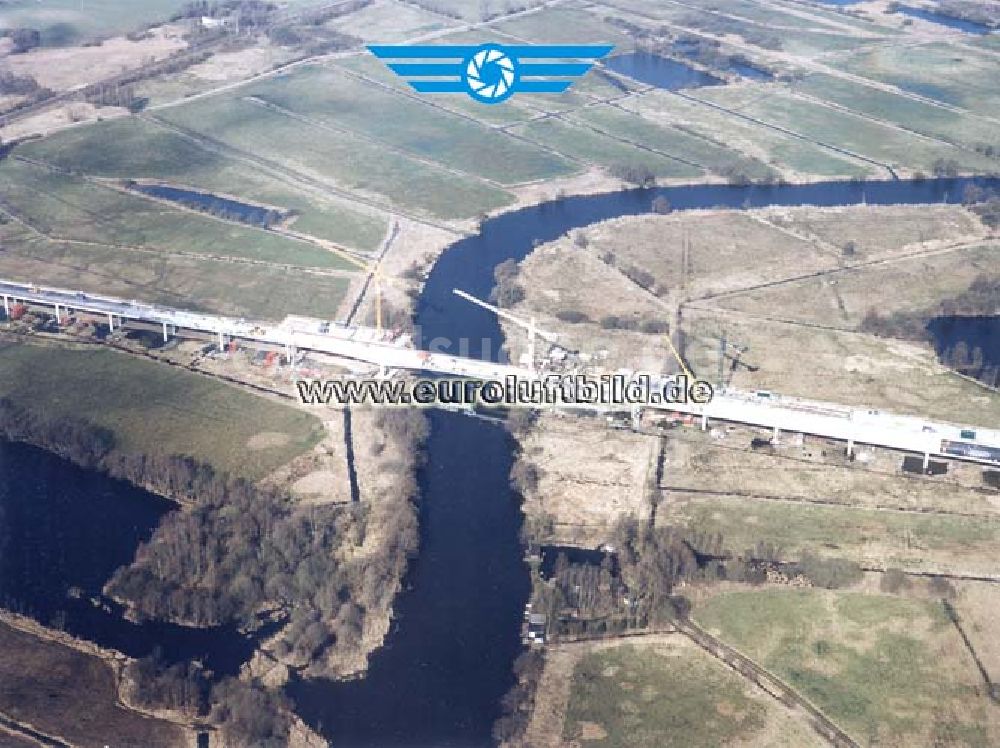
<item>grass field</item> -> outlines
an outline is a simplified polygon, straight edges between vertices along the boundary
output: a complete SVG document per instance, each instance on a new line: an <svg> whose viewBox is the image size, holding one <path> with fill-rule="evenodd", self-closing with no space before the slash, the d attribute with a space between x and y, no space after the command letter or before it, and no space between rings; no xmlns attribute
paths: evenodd
<svg viewBox="0 0 1000 748"><path fill-rule="evenodd" d="M505 125L522 122L533 115L532 110L524 105L525 101L524 97L514 97L498 105L484 106L465 95L440 95L426 101L441 109L468 117L488 125ZM384 62L370 55L362 54L341 58L331 61L332 65L407 95L417 97L407 81L394 73L386 67ZM439 41L451 44L474 44L481 39L469 34L456 34L445 37Z"/></svg>
<svg viewBox="0 0 1000 748"><path fill-rule="evenodd" d="M376 249L385 234L387 222L384 217L350 207L330 196L320 196L292 186L249 165L199 146L194 142L148 120L127 118L72 129L19 148L17 152L68 169L93 176L140 179L157 179L297 211L296 229L345 246L366 251Z"/></svg>
<svg viewBox="0 0 1000 748"><path fill-rule="evenodd" d="M396 43L415 35L426 34L456 25L457 21L422 9L416 6L405 5L393 0L376 0L365 7L341 18L336 18L326 24L327 27L356 37L370 43Z"/></svg>
<svg viewBox="0 0 1000 748"><path fill-rule="evenodd" d="M997 709L983 693L982 682L959 637L938 602L844 592L837 593L812 590L772 589L719 594L696 608L693 615L699 623L788 682L863 744L893 746L932 745L988 746L997 743Z"/></svg>
<svg viewBox="0 0 1000 748"><path fill-rule="evenodd" d="M941 143L925 139L891 127L782 92L754 84L748 85L704 88L694 92L696 98L712 102L726 108L787 129L816 141L837 147L885 163L930 173L934 161L939 158L955 159L964 170L977 171L989 170L995 167L994 160Z"/></svg>
<svg viewBox="0 0 1000 748"><path fill-rule="evenodd" d="M295 265L350 269L355 268L330 251L314 245L285 238L273 233L224 222L190 211L175 209L164 203L148 199L18 161L9 160L0 165L0 207L51 238L133 246L194 254L241 257Z"/></svg>
<svg viewBox="0 0 1000 748"><path fill-rule="evenodd" d="M321 124L344 129L449 167L504 184L511 184L563 176L571 171L570 165L551 153L430 105L430 99L405 96L365 83L332 67L315 66L296 70L292 75L266 81L241 89L241 96L253 96Z"/></svg>
<svg viewBox="0 0 1000 748"><path fill-rule="evenodd" d="M0 277L20 280L184 308L191 308L230 316L267 319L283 319L288 313L334 319L348 289L349 277L325 276L258 265L236 264L224 261L155 253L141 253L108 247L47 241L31 234L15 223L0 226L0 241L6 249L0 253Z"/></svg>
<svg viewBox="0 0 1000 748"><path fill-rule="evenodd" d="M768 507L770 497L803 503L816 502L858 508L946 512L982 515L987 522L1000 516L1000 508L989 493L980 490L977 467L967 466L971 475L962 476L960 467L955 465L947 478L936 479L898 472L901 455L888 452L865 452L863 462L848 462L841 449L817 438L808 438L800 446L794 438L780 439L773 453L749 449L752 438L762 436L760 431L742 430L728 433L725 439L717 439L699 431L676 433L666 457L667 470L661 485L668 489L665 498L669 503L672 490L684 495L686 489L708 489L721 494L754 496L745 501L748 510L760 504Z"/></svg>
<svg viewBox="0 0 1000 748"><path fill-rule="evenodd" d="M779 168L791 169L795 174L837 177L850 177L872 175L877 171L877 167L836 153L812 143L671 93L654 89L622 103L622 105L657 123L682 127L706 138L717 137L724 132L727 146Z"/></svg>
<svg viewBox="0 0 1000 748"><path fill-rule="evenodd" d="M67 46L81 43L88 40L122 34L154 22L165 21L185 4L183 0L96 0L43 0L10 0L0 4L0 30L21 27L37 28L42 34L43 45L52 46Z"/></svg>
<svg viewBox="0 0 1000 748"><path fill-rule="evenodd" d="M781 549L787 560L799 559L805 550L850 559L864 565L884 565L918 571L939 571L976 574L997 574L996 556L1000 551L1000 517L970 517L893 512L844 507L814 506L762 500L749 502L739 497L708 497L685 496L683 490L669 492L665 504L658 510L657 521L665 525L679 525L710 533L721 532L727 547L741 553L763 541Z"/></svg>
<svg viewBox="0 0 1000 748"><path fill-rule="evenodd" d="M771 314L804 323L842 328L846 330L857 329L867 313L874 308L882 314L893 312L924 312L935 309L942 299L956 296L965 291L976 277L997 260L1000 250L996 245L985 244L944 254L900 260L890 264L844 271L829 279L808 279L735 295L718 301L718 306L751 314ZM909 292L888 300L879 298L880 290L886 288L907 288Z"/></svg>
<svg viewBox="0 0 1000 748"><path fill-rule="evenodd" d="M658 152L688 161L706 169L720 169L746 160L741 154L726 147L722 143L690 134L673 127L662 127L643 117L609 106L595 106L577 111L568 116L571 121L580 123L629 141L641 144ZM745 170L750 177L763 177L771 172L766 165L757 161L750 161L745 164Z"/></svg>
<svg viewBox="0 0 1000 748"><path fill-rule="evenodd" d="M605 167L618 166L646 166L658 177L689 178L700 176L703 172L695 167L636 147L597 132L571 125L561 119L547 118L516 127L513 131L530 140L547 145L558 152L597 166Z"/></svg>
<svg viewBox="0 0 1000 748"><path fill-rule="evenodd" d="M840 69L896 86L905 91L990 116L996 113L995 101L1000 91L996 75L996 59L992 56L943 42L933 44L888 46L860 51L835 63Z"/></svg>
<svg viewBox="0 0 1000 748"><path fill-rule="evenodd" d="M576 739L585 745L612 748L657 748L720 745L752 740L765 727L767 707L761 698L748 695L741 678L693 647L678 645L659 651L627 644L587 654L577 664L573 674L563 737L568 740Z"/></svg>
<svg viewBox="0 0 1000 748"><path fill-rule="evenodd" d="M464 177L406 155L392 152L366 139L312 125L245 100L223 97L210 98L162 111L163 118L247 152L279 163L298 172L324 180L341 188L372 196L376 200L422 211L443 219L470 218L513 202L513 195L472 177Z"/></svg>
<svg viewBox="0 0 1000 748"><path fill-rule="evenodd" d="M979 117L851 81L821 73L810 73L792 85L792 89L841 105L854 111L891 122L905 128L953 142L974 146L981 143L994 145L997 138L996 125ZM1000 160L996 160L996 168L1000 168Z"/></svg>
<svg viewBox="0 0 1000 748"><path fill-rule="evenodd" d="M192 373L168 367L103 348L76 349L30 344L15 344L0 348L0 396L9 397L46 418L66 416L83 419L114 431L118 449L134 453L191 456L224 472L258 480L313 446L322 437L322 426L315 416ZM263 433L276 435L260 449L250 440Z"/></svg>

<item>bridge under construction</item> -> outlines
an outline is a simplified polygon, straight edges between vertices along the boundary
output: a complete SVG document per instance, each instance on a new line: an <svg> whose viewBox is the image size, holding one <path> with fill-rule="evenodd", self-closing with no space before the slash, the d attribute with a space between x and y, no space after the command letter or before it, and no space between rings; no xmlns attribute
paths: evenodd
<svg viewBox="0 0 1000 748"><path fill-rule="evenodd" d="M105 318L111 331L132 320L161 327L163 338L193 332L215 336L222 351L231 340L285 348L292 358L297 351L309 351L376 366L384 372L403 370L477 379L502 381L510 375L530 380L541 376L530 359L527 366L516 366L415 349L409 338L384 331L292 316L280 323L247 320L176 309L80 292L0 280L0 295L8 319L17 307L38 306L53 309L57 321L76 312ZM925 469L933 456L1000 466L1000 430L932 421L915 416L898 415L881 411L787 397L768 392L742 392L730 390L715 395L708 404L674 403L642 406L683 414L700 420L703 429L713 421L738 423L768 429L779 439L781 434L801 433L845 442L848 455L859 445L883 447L922 455ZM528 325L534 350L534 333L550 340L552 336L536 329L533 321ZM657 375L663 385L669 377Z"/></svg>

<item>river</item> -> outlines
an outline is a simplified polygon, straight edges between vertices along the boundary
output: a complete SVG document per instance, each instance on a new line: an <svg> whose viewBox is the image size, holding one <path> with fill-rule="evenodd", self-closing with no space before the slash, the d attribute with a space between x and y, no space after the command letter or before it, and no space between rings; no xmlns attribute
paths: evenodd
<svg viewBox="0 0 1000 748"><path fill-rule="evenodd" d="M489 746L491 724L499 714L499 700L512 683L511 663L518 650L519 624L530 587L518 540L521 516L507 479L512 457L510 441L501 427L454 413L434 412L431 419L427 466L421 470L421 549L408 574L386 645L372 656L367 678L347 682L293 681L288 689L302 717L339 746ZM418 304L418 342L425 347L499 361L503 336L493 315L451 294L456 287L485 298L493 285L492 269L504 259L523 259L535 245L600 220L648 212L654 196L663 195L675 209L813 204L822 205L958 202L967 183L1000 188L1000 180L945 179L941 180L848 182L766 186L695 185L567 198L505 214L486 221L477 235L457 241L436 262ZM0 473L8 489L0 491L0 555L24 558L18 566L0 566L5 590L16 586L22 607L42 611L49 595L79 581L72 575L24 585L14 576L27 574L36 555L71 552L73 573L98 581L129 557L166 508L150 495L102 476L88 475L36 449L4 445ZM158 642L170 657L189 656L203 646L224 672L246 651L247 640L231 632L200 632L151 624L132 626L105 612L99 625L87 624L89 603L67 606L66 626L104 645L136 653ZM19 524L9 522L11 510L28 492L34 517ZM60 518L69 495L87 509ZM86 503L91 495L108 495L106 504ZM66 527L78 524L89 531L68 535ZM131 503L143 505L137 518L130 518Z"/></svg>

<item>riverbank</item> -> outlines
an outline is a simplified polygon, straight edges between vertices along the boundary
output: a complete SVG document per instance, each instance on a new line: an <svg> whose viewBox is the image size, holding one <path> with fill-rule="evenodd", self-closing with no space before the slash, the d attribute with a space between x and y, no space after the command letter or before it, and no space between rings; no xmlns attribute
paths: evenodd
<svg viewBox="0 0 1000 748"><path fill-rule="evenodd" d="M120 653L41 625L32 619L0 610L0 705L0 712L14 720L54 739L75 744L103 744L111 734L122 743L174 748L196 748L197 733L190 721L179 715L148 714L128 703L124 696L126 689L121 676L130 659Z"/></svg>

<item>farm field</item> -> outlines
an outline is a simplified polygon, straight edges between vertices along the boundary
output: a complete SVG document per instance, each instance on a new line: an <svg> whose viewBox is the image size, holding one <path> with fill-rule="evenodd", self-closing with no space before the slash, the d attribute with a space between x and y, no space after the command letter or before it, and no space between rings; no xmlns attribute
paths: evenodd
<svg viewBox="0 0 1000 748"><path fill-rule="evenodd" d="M660 482L663 500L669 505L675 496L691 496L704 492L706 496L744 497L748 511L757 506L819 505L832 510L840 506L900 513L913 512L936 513L983 517L986 523L1000 517L1000 510L990 493L983 491L981 470L972 465L953 466L947 475L933 478L904 473L900 470L901 454L860 446L860 458L852 462L836 444L814 437L804 438L801 443L795 435L779 436L778 443L767 449L752 449L752 439L765 436L765 431L739 428L733 431L725 429L712 434L685 430L673 432L665 461L668 469Z"/></svg>
<svg viewBox="0 0 1000 748"><path fill-rule="evenodd" d="M311 67L297 69L292 76L273 79L244 88L241 92L242 98L252 97L317 123L355 133L440 164L506 185L562 176L571 171L569 164L548 152L434 107L416 98L406 97L371 86L329 67Z"/></svg>
<svg viewBox="0 0 1000 748"><path fill-rule="evenodd" d="M332 276L302 272L292 273L283 268L265 265L235 264L229 261L153 252L137 252L99 245L75 244L47 240L36 236L14 223L0 226L0 240L7 250L0 254L0 277L132 299L179 308L189 308L237 317L279 320L290 314L337 319L353 275L348 274Z"/></svg>
<svg viewBox="0 0 1000 748"><path fill-rule="evenodd" d="M257 480L314 446L323 435L322 425L316 416L201 376L103 348L81 349L29 344L9 344L0 348L0 397L8 397L28 408L41 407L46 418L65 416L85 420L113 431L117 439L116 449L136 454L195 455L221 472ZM253 439L263 434L267 439Z"/></svg>
<svg viewBox="0 0 1000 748"><path fill-rule="evenodd" d="M893 311L908 312L922 312L934 309L941 299L953 297L966 290L991 262L996 261L1000 248L991 244L982 244L967 248L899 260L885 265L848 267L826 278L814 278L792 281L770 288L743 292L715 301L719 307L752 315L768 315L795 322L839 328L845 330L857 330L866 314L873 310L885 314ZM886 305L876 303L880 288L907 288L910 292Z"/></svg>
<svg viewBox="0 0 1000 748"><path fill-rule="evenodd" d="M18 161L6 161L0 168L0 208L50 238L113 245L127 245L172 252L240 257L296 265L352 269L354 267L324 248L282 237L274 233L225 222L191 211L180 210L163 203Z"/></svg>
<svg viewBox="0 0 1000 748"><path fill-rule="evenodd" d="M702 170L677 160L624 143L609 135L575 126L560 118L546 118L515 127L512 131L530 140L544 144L559 153L605 168L616 166L638 167L645 166L658 178L692 178L703 174Z"/></svg>
<svg viewBox="0 0 1000 748"><path fill-rule="evenodd" d="M22 27L36 28L41 32L43 44L47 46L67 46L132 31L154 22L165 21L184 4L183 0L95 0L87 0L86 5L77 0L45 0L44 4L34 0L10 0L0 5L0 30Z"/></svg>
<svg viewBox="0 0 1000 748"><path fill-rule="evenodd" d="M996 742L998 733L996 710L984 692L982 681L958 634L939 601L821 590L774 589L718 594L695 608L693 616L701 625L788 682L861 743L897 746L940 743L964 746L986 746Z"/></svg>
<svg viewBox="0 0 1000 748"><path fill-rule="evenodd" d="M389 207L394 204L444 219L468 219L509 204L514 197L501 189L477 179L456 174L438 166L389 150L367 139L307 123L240 98L215 97L161 111L164 120L279 164L283 167L363 196Z"/></svg>
<svg viewBox="0 0 1000 748"><path fill-rule="evenodd" d="M916 46L892 46L860 51L838 60L834 64L840 69L886 83L913 94L989 116L996 115L996 57L966 48L960 50L944 41Z"/></svg>
<svg viewBox="0 0 1000 748"><path fill-rule="evenodd" d="M370 211L363 212L328 195L318 195L233 157L207 149L185 137L147 119L128 118L72 129L20 148L18 153L65 169L91 176L125 179L153 179L296 211L300 214L293 224L295 229L341 245L365 251L375 249L386 233L387 219Z"/></svg>
<svg viewBox="0 0 1000 748"><path fill-rule="evenodd" d="M748 686L742 678L682 637L674 635L612 646L591 645L591 650L580 656L572 672L563 735L564 740L611 748L648 748L767 743L776 746L809 746L817 744L806 728L797 722L778 703L758 689Z"/></svg>
<svg viewBox="0 0 1000 748"><path fill-rule="evenodd" d="M628 141L639 144L656 152L686 161L706 170L719 170L739 164L748 176L756 178L765 176L771 173L766 164L747 159L719 142L692 135L673 127L662 127L640 116L608 106L595 106L576 111L568 116L569 120Z"/></svg>
<svg viewBox="0 0 1000 748"><path fill-rule="evenodd" d="M691 98L657 90L651 90L622 103L625 108L638 113L656 123L668 126L677 126L706 138L718 137L719 133L725 133L727 146L745 155L767 163L775 168L790 171L789 178L877 176L881 170L875 165L854 159L767 126L725 113Z"/></svg>
<svg viewBox="0 0 1000 748"><path fill-rule="evenodd" d="M803 79L792 84L792 90L838 104L853 111L893 123L901 127L952 142L974 147L980 144L996 144L996 125L974 114L916 99L831 75L813 72L806 75ZM1000 169L1000 159L995 166Z"/></svg>
<svg viewBox="0 0 1000 748"><path fill-rule="evenodd" d="M806 551L851 560L866 567L883 565L909 571L980 575L997 574L995 558L1000 550L1000 517L932 515L845 507L814 506L778 501L749 501L741 497L688 495L682 490L668 492L657 512L657 522L665 526L684 526L698 532L721 533L728 547L742 552L764 543L781 549L784 560L799 560Z"/></svg>
<svg viewBox="0 0 1000 748"><path fill-rule="evenodd" d="M327 22L325 26L361 39L368 43L392 43L402 41L413 36L435 32L457 25L458 21L421 8L417 5L405 5L395 0L376 0L366 6L345 16Z"/></svg>
<svg viewBox="0 0 1000 748"><path fill-rule="evenodd" d="M995 167L995 160L936 141L929 140L870 120L782 92L764 89L757 84L699 89L693 95L697 98L714 103L726 109L756 118L766 123L779 126L818 142L837 147L891 166L930 173L935 159L955 159L962 169L976 171L989 170Z"/></svg>
<svg viewBox="0 0 1000 748"><path fill-rule="evenodd" d="M734 388L746 391L768 390L787 395L834 402L857 407L876 408L903 414L919 414L929 419L986 426L1000 422L1000 402L976 384L953 374L937 360L933 350L928 346L883 339L855 332L827 329L791 322L779 322L757 317L688 309L685 315L688 335L698 341L686 350L693 371L712 374L717 369L719 332L725 328L730 339L748 347L747 360L760 368L754 372L741 367L733 375L730 383Z"/></svg>

